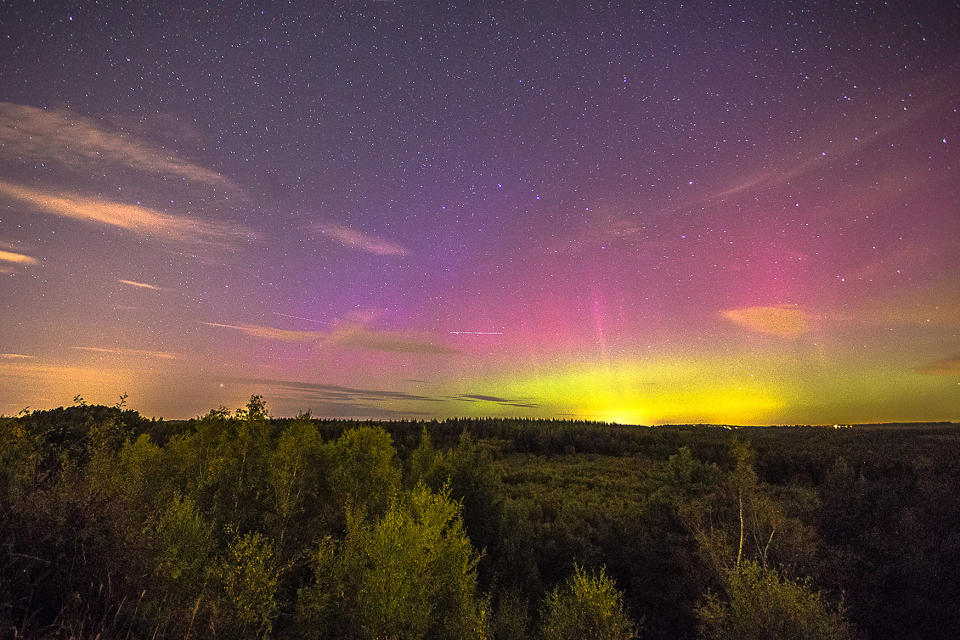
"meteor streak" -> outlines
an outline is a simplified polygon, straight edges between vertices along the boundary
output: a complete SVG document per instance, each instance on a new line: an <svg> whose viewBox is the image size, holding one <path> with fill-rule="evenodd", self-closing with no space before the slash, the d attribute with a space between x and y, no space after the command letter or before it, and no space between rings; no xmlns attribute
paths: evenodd
<svg viewBox="0 0 960 640"><path fill-rule="evenodd" d="M492 332L470 331L451 331L448 333L455 335L505 335L505 332Z"/></svg>

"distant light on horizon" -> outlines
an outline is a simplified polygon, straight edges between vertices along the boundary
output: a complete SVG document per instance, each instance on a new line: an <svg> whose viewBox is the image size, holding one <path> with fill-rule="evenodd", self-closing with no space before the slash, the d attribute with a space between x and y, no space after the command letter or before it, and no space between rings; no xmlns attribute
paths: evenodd
<svg viewBox="0 0 960 640"><path fill-rule="evenodd" d="M332 417L574 416L621 423L846 424L892 420L960 420L960 250L960 152L958 7L941 2L911 5L909 22L924 38L905 38L903 11L846 12L828 3L803 10L753 1L742 4L620 3L599 9L590 3L565 3L562 11L513 3L483 5L483 20L452 4L400 2L346 5L333 12L311 4L235 12L195 3L157 17L80 3L67 12L50 3L7 3L0 49L0 77L9 79L0 108L0 335L0 414L66 402L75 395L108 401L122 393L147 414L189 417L252 392L264 395L276 416L307 409Z"/></svg>

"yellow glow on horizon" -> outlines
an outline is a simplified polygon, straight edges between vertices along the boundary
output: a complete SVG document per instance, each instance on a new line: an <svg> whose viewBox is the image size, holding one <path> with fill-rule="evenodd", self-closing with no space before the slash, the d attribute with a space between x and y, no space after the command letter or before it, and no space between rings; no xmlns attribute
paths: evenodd
<svg viewBox="0 0 960 640"><path fill-rule="evenodd" d="M512 397L530 398L559 413L572 414L579 418L631 424L696 423L724 423L757 424L767 422L784 406L783 395L773 384L761 384L746 374L738 372L735 364L718 361L623 361L607 364L583 363L529 377L484 381L491 391Z"/></svg>

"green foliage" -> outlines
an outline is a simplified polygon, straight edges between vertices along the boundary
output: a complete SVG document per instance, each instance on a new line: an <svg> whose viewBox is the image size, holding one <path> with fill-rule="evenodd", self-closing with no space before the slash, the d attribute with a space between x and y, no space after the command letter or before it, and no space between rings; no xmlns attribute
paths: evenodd
<svg viewBox="0 0 960 640"><path fill-rule="evenodd" d="M331 495L332 489L329 481L331 448L323 442L316 427L308 414L299 416L280 435L268 463L268 479L272 494L272 521L269 527L278 543L278 549L286 560L297 551L311 545L316 537L328 531L335 517Z"/></svg>
<svg viewBox="0 0 960 640"><path fill-rule="evenodd" d="M860 428L839 431L807 428L719 429L688 427L631 428L555 421L499 420L402 421L378 423L270 417L262 397L255 396L237 413L222 409L188 421L149 422L121 406L82 405L0 419L0 626L18 637L184 638L276 636L336 638L465 637L524 638L546 630L552 615L545 598L569 613L577 575L567 580L573 563L582 577L580 591L603 592L601 576L616 586L620 612L643 621L646 639L693 637L699 628L715 637L793 633L776 625L790 621L796 637L826 637L846 624L834 603L842 593L851 621L869 637L952 639L959 624L960 541L960 459L952 454L958 437L950 426ZM588 616L578 613L553 630L573 628Z"/></svg>
<svg viewBox="0 0 960 640"><path fill-rule="evenodd" d="M515 592L502 594L492 615L490 626L490 637L494 640L522 640L530 638L531 618L528 603L520 594Z"/></svg>
<svg viewBox="0 0 960 640"><path fill-rule="evenodd" d="M346 431L332 446L331 453L333 465L332 476L336 504L343 505L344 513L349 512L375 517L383 513L399 484L400 475L395 458L396 453L390 436L382 428L360 427Z"/></svg>
<svg viewBox="0 0 960 640"><path fill-rule="evenodd" d="M776 561L803 568L814 562L816 544L815 533L800 520L816 509L816 495L800 486L787 490L769 485L760 480L755 470L756 454L749 443L735 437L728 446L730 469L724 474L716 464L697 461L686 447L670 457L666 468L658 475L661 485L656 496L672 505L680 519L693 535L704 562L719 576L748 560L755 560L766 566Z"/></svg>
<svg viewBox="0 0 960 640"><path fill-rule="evenodd" d="M19 504L33 488L38 476L41 457L36 440L28 430L17 420L0 417L0 504L6 505Z"/></svg>
<svg viewBox="0 0 960 640"><path fill-rule="evenodd" d="M412 487L421 482L429 483L439 460L430 435L425 426L422 430L418 447L411 453L408 464L409 471L405 479L407 487Z"/></svg>
<svg viewBox="0 0 960 640"><path fill-rule="evenodd" d="M237 420L253 422L261 422L269 418L269 413L266 406L266 402L262 396L258 395L252 395L245 407L236 409L234 416Z"/></svg>
<svg viewBox="0 0 960 640"><path fill-rule="evenodd" d="M432 493L422 485L396 496L383 516L375 523L349 516L347 534L342 544L336 545L328 539L319 546L315 562L316 579L313 585L301 591L298 609L302 629L315 637L334 638L382 638L413 639L433 637L464 639L485 637L485 609L476 592L476 557L461 525L458 504L451 500L447 492Z"/></svg>
<svg viewBox="0 0 960 640"><path fill-rule="evenodd" d="M666 465L656 473L657 488L652 499L663 501L674 507L684 519L689 520L707 506L708 497L717 491L721 484L722 475L718 466L711 462L706 462L696 459L688 447L681 447L676 453L670 456Z"/></svg>
<svg viewBox="0 0 960 640"><path fill-rule="evenodd" d="M562 587L558 586L549 593L545 599L542 632L544 640L629 640L635 637L635 627L625 613L621 594L602 568L596 575L588 572L574 564L574 573Z"/></svg>
<svg viewBox="0 0 960 640"><path fill-rule="evenodd" d="M272 545L266 537L259 533L235 535L216 571L219 585L212 623L213 630L229 637L268 637L279 608L276 598L276 592L280 571L275 560Z"/></svg>
<svg viewBox="0 0 960 640"><path fill-rule="evenodd" d="M156 566L154 572L168 597L191 603L200 596L207 579L210 558L215 549L213 526L199 512L195 503L189 498L176 494L154 521L148 522L145 528L156 550Z"/></svg>
<svg viewBox="0 0 960 640"><path fill-rule="evenodd" d="M713 593L708 593L703 604L698 610L704 637L710 640L846 640L852 636L842 609L829 606L818 592L811 589L808 581L793 581L774 569L766 568L755 562L741 563L741 568L728 572L724 585L726 597L722 598Z"/></svg>
<svg viewBox="0 0 960 640"><path fill-rule="evenodd" d="M468 535L479 549L490 549L498 543L502 516L502 496L501 477L488 452L476 444L467 432L462 432L456 447L433 457L432 463L428 463L430 445L429 440L414 452L415 461L419 466L429 469L422 478L435 492L445 485L449 487L450 495L462 505L462 519Z"/></svg>
<svg viewBox="0 0 960 640"><path fill-rule="evenodd" d="M265 407L258 396L253 396L247 410L238 410L239 418L231 418L222 411L213 411L195 423L195 430L173 436L164 449L166 459L164 465L169 471L175 485L195 499L200 508L217 522L234 525L241 530L260 529L274 495L269 486L269 463L273 446Z"/></svg>

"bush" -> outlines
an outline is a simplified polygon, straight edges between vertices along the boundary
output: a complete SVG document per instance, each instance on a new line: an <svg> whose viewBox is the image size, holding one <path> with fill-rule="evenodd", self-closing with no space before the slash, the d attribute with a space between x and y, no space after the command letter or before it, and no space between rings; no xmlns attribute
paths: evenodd
<svg viewBox="0 0 960 640"><path fill-rule="evenodd" d="M301 629L305 636L328 638L435 638L479 639L485 637L485 610L476 593L476 556L462 528L458 504L450 499L446 491L436 494L421 486L394 498L385 514L374 524L348 515L346 540L339 547L327 538L319 547L315 562L316 579L313 585L301 590L298 608Z"/></svg>
<svg viewBox="0 0 960 640"><path fill-rule="evenodd" d="M617 590L613 581L602 570L594 575L574 564L574 573L563 587L557 587L546 596L542 633L545 640L629 640L636 637L634 626L624 611L621 593Z"/></svg>
<svg viewBox="0 0 960 640"><path fill-rule="evenodd" d="M747 562L728 574L725 585L727 600L723 599L708 591L705 602L698 610L703 635L712 640L845 640L852 637L841 608L833 608L823 601L819 593L811 589L807 581L793 581L774 569L765 568L754 562Z"/></svg>

